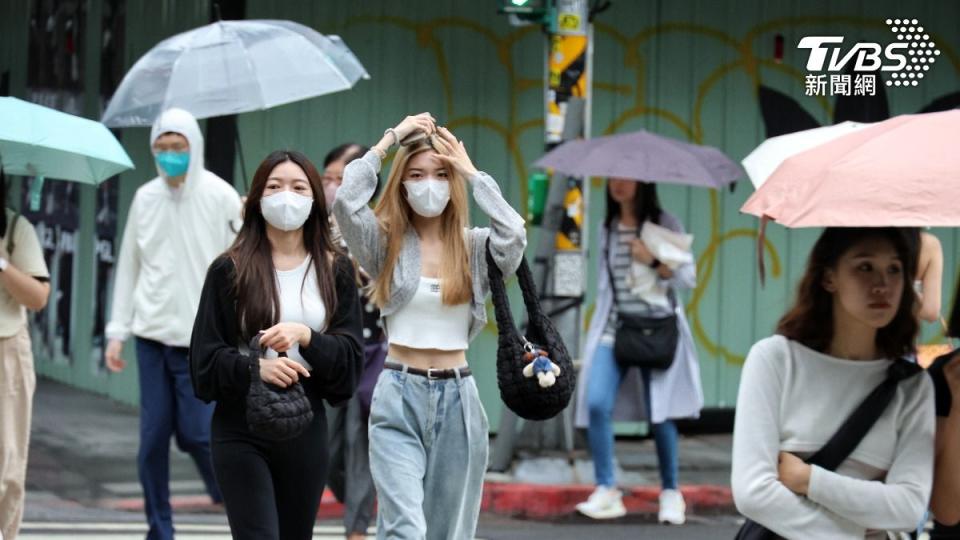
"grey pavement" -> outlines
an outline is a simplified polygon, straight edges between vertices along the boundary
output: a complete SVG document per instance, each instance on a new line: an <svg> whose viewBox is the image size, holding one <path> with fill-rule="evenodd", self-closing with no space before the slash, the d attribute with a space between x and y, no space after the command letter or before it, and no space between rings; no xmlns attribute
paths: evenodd
<svg viewBox="0 0 960 540"><path fill-rule="evenodd" d="M107 501L140 497L136 466L139 421L135 408L50 380L40 379L35 398L27 481L28 493L24 519L27 524L23 538L140 538L143 515L138 511L111 510ZM732 516L691 516L691 524L678 528L661 527L640 517L608 523L594 523L574 517L544 522L525 521L484 514L478 538L583 538L602 533L606 540L621 538L696 538L731 537L737 522ZM699 435L681 437L681 484L729 485L730 435ZM566 466L566 460L553 458L526 459L518 462L510 475L492 475L498 480L538 483L591 483L592 469L586 452L578 449L575 467ZM626 486L658 485L656 456L652 440L617 441L618 476ZM225 517L220 509L202 506L190 512L176 511L175 520L178 527L187 527L180 536L187 538L224 538ZM171 444L171 493L176 496L202 496L205 490L190 458ZM318 523L318 538L342 537L338 522ZM69 526L78 522L90 527L104 526L103 530L84 530Z"/></svg>

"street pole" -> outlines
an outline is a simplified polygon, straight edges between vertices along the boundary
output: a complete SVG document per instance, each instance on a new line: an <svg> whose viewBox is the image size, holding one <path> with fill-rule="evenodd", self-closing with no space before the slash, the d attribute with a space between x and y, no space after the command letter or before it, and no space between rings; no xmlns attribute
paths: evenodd
<svg viewBox="0 0 960 540"><path fill-rule="evenodd" d="M534 259L533 274L543 306L564 338L568 350L577 358L583 326L583 305L586 270L585 265L587 200L584 179L554 174L550 180L541 222L540 240ZM589 136L591 30L588 0L558 0L546 26L551 30L547 35L545 90L545 147L547 151L567 140ZM567 477L574 475L573 460L574 441L573 416L576 400L575 395L569 406L555 418L543 422L525 421L517 434L519 419L504 406L489 468L494 471L507 471L521 449L531 450L540 455L549 452L561 452L571 466Z"/></svg>

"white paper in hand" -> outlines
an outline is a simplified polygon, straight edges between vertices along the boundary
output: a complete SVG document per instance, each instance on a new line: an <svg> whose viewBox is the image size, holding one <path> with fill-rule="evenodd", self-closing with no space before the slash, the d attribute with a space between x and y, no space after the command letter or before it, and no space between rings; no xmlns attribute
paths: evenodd
<svg viewBox="0 0 960 540"><path fill-rule="evenodd" d="M672 270L677 270L681 265L695 262L691 250L693 235L676 232L648 221L642 226L640 238L655 258ZM661 306L669 309L671 305L669 300L667 286L660 283L659 277L656 271L648 266L634 261L631 265L630 274L627 279L627 283L632 293L652 306Z"/></svg>

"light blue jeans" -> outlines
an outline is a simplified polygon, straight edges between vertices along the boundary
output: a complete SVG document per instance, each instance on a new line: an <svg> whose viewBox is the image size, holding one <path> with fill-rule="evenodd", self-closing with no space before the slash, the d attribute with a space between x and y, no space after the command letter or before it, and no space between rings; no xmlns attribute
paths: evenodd
<svg viewBox="0 0 960 540"><path fill-rule="evenodd" d="M595 479L598 486L612 487L616 485L614 474L614 437L612 416L619 387L626 372L615 360L612 346L601 344L597 349L591 363L587 385L587 402L589 414L588 437L594 464ZM657 450L660 476L663 489L676 489L678 485L679 454L677 429L674 421L668 420L661 423L651 424ZM641 375L643 380L646 410L650 412L650 369L641 369Z"/></svg>
<svg viewBox="0 0 960 540"><path fill-rule="evenodd" d="M369 424L370 466L378 496L377 539L427 540L472 540L476 530L488 453L488 424L473 377L442 379L432 379L399 371L385 369L379 377L373 394Z"/></svg>

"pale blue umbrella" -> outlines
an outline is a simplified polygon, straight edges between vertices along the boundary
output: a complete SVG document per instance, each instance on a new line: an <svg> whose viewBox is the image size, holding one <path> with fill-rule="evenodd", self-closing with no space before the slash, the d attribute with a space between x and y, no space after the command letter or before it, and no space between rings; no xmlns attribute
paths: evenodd
<svg viewBox="0 0 960 540"><path fill-rule="evenodd" d="M101 123L10 97L0 97L0 166L8 174L54 178L95 185L123 171L134 168L132 161L109 129Z"/></svg>

